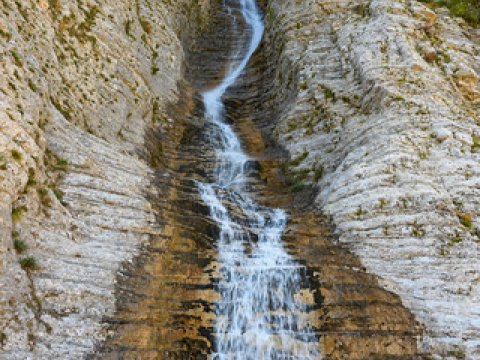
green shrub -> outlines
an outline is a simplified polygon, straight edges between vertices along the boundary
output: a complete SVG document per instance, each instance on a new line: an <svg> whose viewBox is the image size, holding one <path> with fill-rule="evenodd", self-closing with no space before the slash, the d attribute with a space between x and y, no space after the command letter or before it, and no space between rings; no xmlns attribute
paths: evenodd
<svg viewBox="0 0 480 360"><path fill-rule="evenodd" d="M6 170L7 168L6 159L5 161L5 156L1 154L0 155L0 170Z"/></svg>
<svg viewBox="0 0 480 360"><path fill-rule="evenodd" d="M336 100L335 95L335 93L330 89L326 87L325 86L323 90L324 94L326 100L331 99L334 101Z"/></svg>
<svg viewBox="0 0 480 360"><path fill-rule="evenodd" d="M475 136L472 138L473 142L472 147L472 151L476 151L475 150L480 148L480 136Z"/></svg>
<svg viewBox="0 0 480 360"><path fill-rule="evenodd" d="M34 82L30 79L28 81L28 85L33 92L37 92L38 89Z"/></svg>
<svg viewBox="0 0 480 360"><path fill-rule="evenodd" d="M16 239L15 241L14 239L14 249L18 252L16 253L21 253L25 252L28 248L27 244L24 241Z"/></svg>
<svg viewBox="0 0 480 360"><path fill-rule="evenodd" d="M20 265L24 270L31 271L38 269L38 264L35 258L31 256L27 257L26 257L19 260L19 263Z"/></svg>
<svg viewBox="0 0 480 360"><path fill-rule="evenodd" d="M421 237L425 236L426 233L422 226L415 221L413 225L412 226L412 235L416 237Z"/></svg>
<svg viewBox="0 0 480 360"><path fill-rule="evenodd" d="M382 209L386 206L387 202L386 199L382 198L379 201L379 208Z"/></svg>
<svg viewBox="0 0 480 360"><path fill-rule="evenodd" d="M0 36L1 36L7 40L8 41L10 41L12 36L10 32L6 31L7 30L0 29Z"/></svg>
<svg viewBox="0 0 480 360"><path fill-rule="evenodd" d="M463 241L463 237L459 234L458 233L454 236L453 236L447 244L447 245L451 247L456 245L457 244L461 243Z"/></svg>
<svg viewBox="0 0 480 360"><path fill-rule="evenodd" d="M37 191L40 197L44 197L48 196L48 190L44 188L39 188L41 189L37 189Z"/></svg>

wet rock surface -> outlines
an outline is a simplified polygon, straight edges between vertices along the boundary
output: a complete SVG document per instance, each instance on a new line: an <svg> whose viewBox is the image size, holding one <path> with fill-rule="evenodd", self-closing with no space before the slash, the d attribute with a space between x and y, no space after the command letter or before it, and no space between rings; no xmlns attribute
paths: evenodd
<svg viewBox="0 0 480 360"><path fill-rule="evenodd" d="M214 346L213 327L219 275L215 242L219 231L199 196L195 180L212 180L215 156L208 144L199 93L223 77L234 46L243 40L243 23L232 25L230 14L219 11L223 1L134 1L75 2L42 1L27 3L6 0L1 4L0 23L0 109L0 357L7 359L48 358L207 359ZM430 10L416 1L267 1L260 2L265 12L266 33L262 45L241 80L226 96L228 121L235 126L248 153L254 158L249 169L250 189L260 203L288 210L289 218L284 240L289 253L306 268L300 296L306 303L321 352L326 359L423 359L477 359L479 354L478 176L479 32L452 18L445 9ZM243 214L232 206L241 223Z"/></svg>
<svg viewBox="0 0 480 360"><path fill-rule="evenodd" d="M254 159L248 172L252 192L260 203L288 210L289 219L284 239L287 250L306 268L303 278L302 290L297 294L307 305L308 312L298 315L308 317L318 341L318 346L325 359L422 359L417 344L422 328L396 295L382 288L376 276L367 273L359 258L339 243L327 218L315 209L311 198L316 192L309 190L293 194L279 168L287 153L275 144L265 123L276 114L271 111L261 111L262 93L268 93L262 74L267 74L261 52L247 72L245 79L226 96L227 116L238 130L246 150ZM217 286L219 275L216 248L218 227L209 216L208 209L199 196L195 181L207 181L213 177L215 154L207 139L208 125L201 122L202 110L197 103L186 122L180 138L172 139L172 147L168 153L171 190L168 197L157 200L165 230L155 238L131 267L126 268L117 293L118 313L109 319L111 335L107 342L99 347L96 358L180 358L207 359L214 349L215 302L219 300ZM242 212L232 208L231 212L238 215L237 223L242 223ZM199 84L210 81L200 78L209 71L197 73ZM190 154L199 154L194 159Z"/></svg>

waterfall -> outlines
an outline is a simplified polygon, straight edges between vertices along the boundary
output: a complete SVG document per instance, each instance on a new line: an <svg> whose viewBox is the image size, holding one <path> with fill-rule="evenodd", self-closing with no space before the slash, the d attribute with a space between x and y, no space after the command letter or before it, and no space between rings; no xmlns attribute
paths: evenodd
<svg viewBox="0 0 480 360"><path fill-rule="evenodd" d="M215 346L214 360L233 360L318 359L318 341L305 320L306 305L296 295L301 289L301 282L306 276L304 267L298 264L292 256L288 254L282 243L282 236L287 220L285 211L261 206L254 201L248 192L247 175L249 157L242 149L239 139L231 127L224 120L225 112L222 96L243 72L261 40L264 28L261 15L254 0L239 0L239 11L248 28L247 47L243 46L239 59L232 65L221 83L203 94L203 98L210 138L216 149L216 177L214 183L197 183L203 200L209 207L211 215L218 225L220 230L217 246L221 278L217 287L222 298L216 303Z"/></svg>

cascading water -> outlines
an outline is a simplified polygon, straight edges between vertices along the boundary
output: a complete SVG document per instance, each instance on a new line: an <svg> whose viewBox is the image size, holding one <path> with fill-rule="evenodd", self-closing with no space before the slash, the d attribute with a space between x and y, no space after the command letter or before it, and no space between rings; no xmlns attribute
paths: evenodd
<svg viewBox="0 0 480 360"><path fill-rule="evenodd" d="M217 162L215 183L198 183L202 199L209 207L212 218L219 224L218 255L222 277L218 285L221 299L216 306L217 319L215 325L215 359L222 360L230 359L247 360L318 359L317 342L305 319L306 306L296 295L301 289L301 283L306 271L284 249L281 238L286 222L286 213L282 210L263 207L254 202L248 193L247 174L249 158L243 151L240 143L231 126L224 122L224 106L221 98L242 73L261 40L263 32L262 18L254 0L239 0L239 10L249 30L248 48L242 47L244 54L231 68L221 83L216 87L204 93L203 98L212 144L216 147Z"/></svg>

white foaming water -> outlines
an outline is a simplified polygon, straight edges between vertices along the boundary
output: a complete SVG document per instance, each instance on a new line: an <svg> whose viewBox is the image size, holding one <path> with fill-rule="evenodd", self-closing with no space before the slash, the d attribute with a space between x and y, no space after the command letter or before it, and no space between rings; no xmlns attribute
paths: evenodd
<svg viewBox="0 0 480 360"><path fill-rule="evenodd" d="M217 159L216 180L213 184L198 183L203 201L209 206L212 218L218 223L220 230L218 242L218 258L222 275L218 287L222 298L216 305L217 318L214 331L216 340L214 358L220 360L262 360L315 359L319 358L316 338L306 322L306 305L294 296L301 290L302 279L305 279L305 268L299 265L284 249L281 238L286 222L286 213L282 210L262 207L253 201L246 190L247 180L246 172L249 158L243 151L239 140L231 127L224 122L224 106L221 98L242 73L261 40L264 30L261 15L254 0L238 0L240 11L250 32L248 47L240 62L234 64L220 85L203 94L206 115L211 129L210 136L216 147Z"/></svg>

